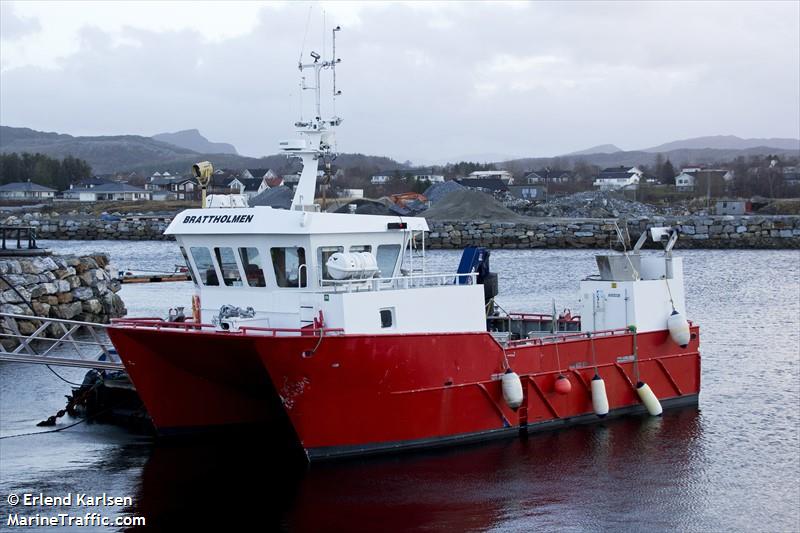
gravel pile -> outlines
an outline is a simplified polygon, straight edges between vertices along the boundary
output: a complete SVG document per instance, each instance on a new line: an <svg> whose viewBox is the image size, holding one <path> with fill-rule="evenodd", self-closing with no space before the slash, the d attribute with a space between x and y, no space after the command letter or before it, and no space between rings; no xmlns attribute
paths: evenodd
<svg viewBox="0 0 800 533"><path fill-rule="evenodd" d="M498 222L518 222L525 218L505 207L490 195L461 187L461 189L452 191L441 199L434 205L422 214L426 219L454 221L471 220L488 220Z"/></svg>
<svg viewBox="0 0 800 533"><path fill-rule="evenodd" d="M445 181L445 182L433 184L427 188L423 194L432 205L441 200L451 193L460 190L464 190L464 187L455 181Z"/></svg>
<svg viewBox="0 0 800 533"><path fill-rule="evenodd" d="M585 191L568 196L553 199L545 203L524 207L512 205L527 216L540 217L594 218L645 217L673 214L670 209L660 208L652 205L625 199L616 194L603 191Z"/></svg>

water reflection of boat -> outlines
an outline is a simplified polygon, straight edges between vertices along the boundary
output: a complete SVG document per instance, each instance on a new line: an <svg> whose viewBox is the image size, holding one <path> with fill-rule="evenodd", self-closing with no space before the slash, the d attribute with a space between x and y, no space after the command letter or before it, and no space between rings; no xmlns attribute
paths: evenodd
<svg viewBox="0 0 800 533"><path fill-rule="evenodd" d="M297 122L300 139L280 143L284 152L301 159L304 167L290 209L226 206L185 210L173 220L166 232L176 238L196 285L192 320L125 319L117 321L108 332L156 427L163 436L249 424L271 427L275 437L293 438L311 459L457 444L597 420L598 416L640 413L660 414L663 408L697 403L700 385L699 328L686 322L682 260L671 254L678 233L670 228L651 228L630 252L598 255L599 273L580 282L581 316L501 313L494 307L498 277L490 271L488 249L466 248L457 272L429 272L425 264L425 219L320 212L313 199L320 162L329 162L334 144L332 128L342 122L337 116L323 121L319 105L320 72L336 68L337 57L322 62L318 56L300 69L313 71L316 107L313 120ZM664 254L645 255L639 251L646 238L665 244ZM199 176L210 175L211 167L206 163L195 166Z"/></svg>
<svg viewBox="0 0 800 533"><path fill-rule="evenodd" d="M680 492L697 480L703 460L694 455L700 431L698 411L689 408L670 411L662 418L629 418L533 435L527 438L497 441L458 448L323 464L307 470L301 460L292 462L269 448L268 437L160 444L155 447L143 470L133 514L146 516L148 526L168 530L178 526L207 526L251 530L256 509L260 528L266 530L319 531L433 530L540 529L594 530L598 524L617 524L624 530L634 523L662 524L666 530L683 522L679 507L692 504L683 493L671 495L664 490ZM197 509L216 509L212 514Z"/></svg>

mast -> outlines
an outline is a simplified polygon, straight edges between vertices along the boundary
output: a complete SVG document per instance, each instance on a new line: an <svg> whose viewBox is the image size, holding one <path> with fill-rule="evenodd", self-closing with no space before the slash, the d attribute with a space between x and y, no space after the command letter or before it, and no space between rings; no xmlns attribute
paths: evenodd
<svg viewBox="0 0 800 533"><path fill-rule="evenodd" d="M281 150L291 157L299 157L303 165L299 181L295 191L291 206L291 210L305 210L313 205L319 160L335 157L335 135L331 128L338 126L342 122L341 118L335 115L326 120L322 118L321 91L322 72L328 70L333 74L333 100L342 93L336 89L335 76L336 65L342 61L336 55L335 48L336 33L342 29L337 25L332 31L332 58L324 59L315 51L309 52L313 62L308 63L298 62L298 68L301 73L301 89L314 91L315 116L309 121L301 120L295 123L300 139L279 142ZM313 71L313 86L306 85L305 71Z"/></svg>

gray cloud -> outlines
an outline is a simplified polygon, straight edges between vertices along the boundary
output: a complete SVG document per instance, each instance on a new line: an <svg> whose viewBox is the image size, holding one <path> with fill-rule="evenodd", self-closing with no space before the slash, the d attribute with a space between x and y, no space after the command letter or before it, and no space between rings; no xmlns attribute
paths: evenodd
<svg viewBox="0 0 800 533"><path fill-rule="evenodd" d="M418 160L435 160L468 154L553 155L611 141L628 150L699 135L800 136L800 14L797 3L721 3L616 4L570 3L504 6L494 3L447 5L437 12L403 5L384 5L362 10L359 23L340 33L339 49L344 59L337 77L344 93L337 103L337 113L346 119L339 133L339 149ZM275 153L278 139L289 137L299 111L296 63L308 9L291 6L284 10L263 10L252 34L211 43L194 31L156 32L127 28L118 40L97 29L84 29L79 52L60 61L59 69L23 67L5 71L0 79L2 123L77 134L154 133L196 127L213 141L233 142L242 154L255 155Z"/></svg>
<svg viewBox="0 0 800 533"><path fill-rule="evenodd" d="M34 18L24 18L17 15L12 2L4 1L0 3L0 40L5 41L10 41L31 33L41 30L40 22Z"/></svg>

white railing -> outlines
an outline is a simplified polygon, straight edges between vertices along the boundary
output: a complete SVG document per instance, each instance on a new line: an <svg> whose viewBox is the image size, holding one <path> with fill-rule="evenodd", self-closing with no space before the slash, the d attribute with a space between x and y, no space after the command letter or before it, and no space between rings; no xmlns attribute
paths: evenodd
<svg viewBox="0 0 800 533"><path fill-rule="evenodd" d="M477 273L458 274L450 272L448 273L416 274L386 278L378 278L343 280L321 280L322 286L334 288L334 292L348 292L394 290L453 285L457 285L462 280L461 284L470 285L477 283Z"/></svg>

